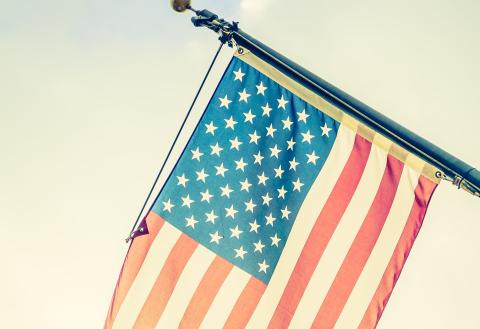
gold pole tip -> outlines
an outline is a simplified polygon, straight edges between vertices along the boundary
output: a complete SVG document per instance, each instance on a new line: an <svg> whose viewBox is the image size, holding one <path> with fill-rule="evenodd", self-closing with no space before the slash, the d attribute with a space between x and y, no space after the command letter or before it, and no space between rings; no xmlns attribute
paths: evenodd
<svg viewBox="0 0 480 329"><path fill-rule="evenodd" d="M177 12L183 12L190 8L191 1L189 0L171 0L170 2L173 9Z"/></svg>

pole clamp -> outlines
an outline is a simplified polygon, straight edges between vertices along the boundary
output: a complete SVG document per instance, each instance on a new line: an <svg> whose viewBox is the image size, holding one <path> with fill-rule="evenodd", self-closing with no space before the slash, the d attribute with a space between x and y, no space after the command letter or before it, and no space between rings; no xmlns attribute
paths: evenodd
<svg viewBox="0 0 480 329"><path fill-rule="evenodd" d="M225 43L230 47L234 47L235 43L232 37L233 33L238 31L238 22L233 22L231 23L219 17L215 14L206 9L200 10L196 10L190 9L195 12L196 16L192 17L191 20L194 26L199 27L205 27L219 34L219 38L220 42Z"/></svg>
<svg viewBox="0 0 480 329"><path fill-rule="evenodd" d="M462 176L456 175L449 176L444 173L445 172L437 171L435 174L436 177L449 182L451 183L459 189L462 189L477 197L480 197L480 190L479 190Z"/></svg>

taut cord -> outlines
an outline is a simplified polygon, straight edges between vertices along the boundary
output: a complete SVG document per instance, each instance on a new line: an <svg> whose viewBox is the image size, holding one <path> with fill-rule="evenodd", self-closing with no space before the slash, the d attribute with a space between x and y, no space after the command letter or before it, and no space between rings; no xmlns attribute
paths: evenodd
<svg viewBox="0 0 480 329"><path fill-rule="evenodd" d="M181 133L183 130L185 125L189 118L193 108L201 91L222 48L225 42L221 42L205 75L193 100L178 131L174 140L170 147L170 148L154 181L151 187L132 228L129 235L126 239L127 244L135 235L135 229L144 211L147 204L150 199L153 192L164 169L166 164L168 161Z"/></svg>

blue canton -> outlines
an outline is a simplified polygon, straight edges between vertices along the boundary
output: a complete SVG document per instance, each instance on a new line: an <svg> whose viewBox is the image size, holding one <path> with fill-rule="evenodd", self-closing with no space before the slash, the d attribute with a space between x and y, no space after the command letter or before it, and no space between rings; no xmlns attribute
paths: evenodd
<svg viewBox="0 0 480 329"><path fill-rule="evenodd" d="M156 201L153 211L180 230L220 256L266 283L270 280L301 206L312 184L323 166L335 140L339 123L304 101L238 58L234 58L227 69L193 135Z"/></svg>

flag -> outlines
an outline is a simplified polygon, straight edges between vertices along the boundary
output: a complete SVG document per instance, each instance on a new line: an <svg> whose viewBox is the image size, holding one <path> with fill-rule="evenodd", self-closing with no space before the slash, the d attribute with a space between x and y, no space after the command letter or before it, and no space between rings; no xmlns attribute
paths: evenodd
<svg viewBox="0 0 480 329"><path fill-rule="evenodd" d="M291 79L246 50L232 59L183 152L156 199L152 209L141 223L124 262L107 317L105 328L362 328L373 328L377 324L420 228L431 196L438 182L435 176L436 169L349 116L304 86Z"/></svg>

